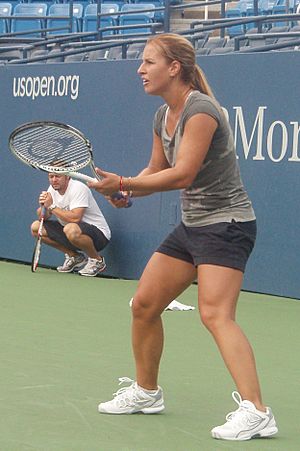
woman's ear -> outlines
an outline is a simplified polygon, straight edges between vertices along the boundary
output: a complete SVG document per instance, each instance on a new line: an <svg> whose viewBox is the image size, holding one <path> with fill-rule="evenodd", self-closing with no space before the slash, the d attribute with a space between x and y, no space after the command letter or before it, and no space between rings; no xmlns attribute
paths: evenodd
<svg viewBox="0 0 300 451"><path fill-rule="evenodd" d="M173 78L179 74L181 68L181 64L178 61L174 60L170 65L170 70L169 68L170 74L170 76Z"/></svg>

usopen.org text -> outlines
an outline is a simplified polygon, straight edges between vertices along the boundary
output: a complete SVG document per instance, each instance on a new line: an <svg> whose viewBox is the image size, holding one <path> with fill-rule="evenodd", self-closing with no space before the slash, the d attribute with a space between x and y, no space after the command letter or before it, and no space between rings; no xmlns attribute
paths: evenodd
<svg viewBox="0 0 300 451"><path fill-rule="evenodd" d="M62 75L58 77L52 76L40 76L14 77L12 90L13 96L22 98L26 97L34 100L38 97L69 97L73 100L77 100L79 93L79 85L80 79L79 75Z"/></svg>

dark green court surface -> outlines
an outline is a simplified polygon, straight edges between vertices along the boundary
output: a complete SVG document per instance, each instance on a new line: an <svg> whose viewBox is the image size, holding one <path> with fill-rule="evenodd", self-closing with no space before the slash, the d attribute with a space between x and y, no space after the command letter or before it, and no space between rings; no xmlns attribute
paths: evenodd
<svg viewBox="0 0 300 451"><path fill-rule="evenodd" d="M272 406L279 428L278 437L271 439L258 439L247 442L229 442L212 440L209 429L224 421L225 414L237 407L230 396L234 387L210 336L200 322L197 310L181 312L164 312L166 342L161 368L160 385L164 388L166 411L160 415L147 415L111 416L97 414L97 403L110 399L118 387L118 376L134 377L130 340L130 315L129 300L134 292L137 282L99 278L86 278L73 274L61 274L49 269L40 269L33 275L29 266L1 261L0 266L0 297L1 313L0 334L1 352L0 431L0 451L246 451L299 451L300 359L299 354L300 332L300 301L243 292L239 302L238 320L254 347L265 402ZM178 300L183 303L197 306L197 287L193 286Z"/></svg>

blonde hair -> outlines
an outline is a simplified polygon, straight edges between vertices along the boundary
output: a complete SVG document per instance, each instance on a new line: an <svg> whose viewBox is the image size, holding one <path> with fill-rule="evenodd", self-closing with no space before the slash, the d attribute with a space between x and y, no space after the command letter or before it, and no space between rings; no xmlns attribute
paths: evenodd
<svg viewBox="0 0 300 451"><path fill-rule="evenodd" d="M196 60L195 51L191 43L187 39L180 35L169 33L164 33L152 36L147 40L147 44L154 44L159 48L162 54L169 62L178 61L181 66L181 79L186 83L190 84L192 88L201 92L213 98L215 97L210 86L201 68L197 65Z"/></svg>

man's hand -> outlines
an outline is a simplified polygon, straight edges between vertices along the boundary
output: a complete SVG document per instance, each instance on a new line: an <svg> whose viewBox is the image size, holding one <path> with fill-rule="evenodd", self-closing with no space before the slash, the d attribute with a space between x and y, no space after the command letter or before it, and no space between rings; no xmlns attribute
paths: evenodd
<svg viewBox="0 0 300 451"><path fill-rule="evenodd" d="M42 191L40 195L39 196L39 204L45 206L43 207L48 208L52 205L53 201L52 197L50 193L46 191Z"/></svg>

